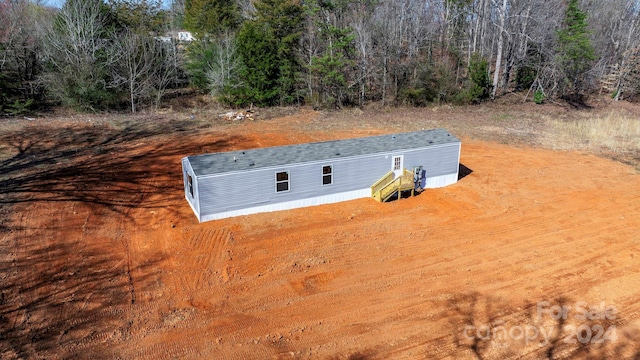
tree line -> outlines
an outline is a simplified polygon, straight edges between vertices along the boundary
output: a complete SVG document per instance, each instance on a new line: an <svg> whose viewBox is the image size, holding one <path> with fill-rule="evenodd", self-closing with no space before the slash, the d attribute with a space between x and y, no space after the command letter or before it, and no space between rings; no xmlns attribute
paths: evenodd
<svg viewBox="0 0 640 360"><path fill-rule="evenodd" d="M189 86L212 95L219 101L231 106L305 104L322 107L360 106L370 102L421 106L433 103L477 103L515 90L537 103L557 97L580 102L583 95L596 91L620 99L635 99L640 93L640 1L636 0L419 0L174 0L168 8L162 8L160 0L67 0L59 9L47 7L34 0L4 0L0 4L0 114L20 114L43 104L52 103L87 111L124 108L134 112L141 107L160 106L168 90ZM173 35L183 28L193 33L196 41L178 42Z"/></svg>

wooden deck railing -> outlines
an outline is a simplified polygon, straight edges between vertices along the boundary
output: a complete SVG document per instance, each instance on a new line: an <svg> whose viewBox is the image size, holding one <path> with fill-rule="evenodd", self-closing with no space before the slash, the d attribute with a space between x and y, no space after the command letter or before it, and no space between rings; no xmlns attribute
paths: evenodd
<svg viewBox="0 0 640 360"><path fill-rule="evenodd" d="M414 181L413 172L406 169L404 169L402 176L397 178L389 177L389 173L372 185L372 197L378 201L383 202L389 199L394 193L406 190L413 190L415 186ZM392 176L394 172L390 172Z"/></svg>
<svg viewBox="0 0 640 360"><path fill-rule="evenodd" d="M371 187L371 195L372 197L384 187L394 180L395 175L393 171L389 171L389 172L384 175L384 176L374 183Z"/></svg>

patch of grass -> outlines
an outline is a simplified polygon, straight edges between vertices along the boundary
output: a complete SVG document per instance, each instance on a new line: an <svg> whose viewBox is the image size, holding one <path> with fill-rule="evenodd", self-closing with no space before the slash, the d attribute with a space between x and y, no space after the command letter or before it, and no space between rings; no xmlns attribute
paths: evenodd
<svg viewBox="0 0 640 360"><path fill-rule="evenodd" d="M547 120L548 129L543 141L545 145L555 149L578 150L608 151L616 153L632 153L640 151L640 121L628 115L615 110L605 114L569 120L561 120L551 119Z"/></svg>
<svg viewBox="0 0 640 360"><path fill-rule="evenodd" d="M535 103L539 105L543 104L544 100L544 94L541 90L537 90L534 94L533 98L534 102Z"/></svg>
<svg viewBox="0 0 640 360"><path fill-rule="evenodd" d="M509 121L514 119L514 117L512 114L508 113L499 113L494 115L493 114L493 119L499 121Z"/></svg>

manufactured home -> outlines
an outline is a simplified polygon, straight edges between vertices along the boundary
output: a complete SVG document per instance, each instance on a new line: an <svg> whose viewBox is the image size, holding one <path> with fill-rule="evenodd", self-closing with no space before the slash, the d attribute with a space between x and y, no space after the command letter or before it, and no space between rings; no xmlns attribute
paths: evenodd
<svg viewBox="0 0 640 360"><path fill-rule="evenodd" d="M443 187L457 182L458 176L461 141L444 129L430 130L330 141L189 156L182 159L185 196L200 222L242 215L318 205L369 197L384 201L391 196L414 186L418 189ZM411 186L405 187L403 181L411 175Z"/></svg>

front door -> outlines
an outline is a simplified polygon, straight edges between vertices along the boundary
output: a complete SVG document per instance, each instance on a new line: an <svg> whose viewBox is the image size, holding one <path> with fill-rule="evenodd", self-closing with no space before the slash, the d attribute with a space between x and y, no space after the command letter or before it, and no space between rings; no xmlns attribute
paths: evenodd
<svg viewBox="0 0 640 360"><path fill-rule="evenodd" d="M394 173L396 178L402 175L403 173L403 156L401 155L397 155L392 157L392 170Z"/></svg>

